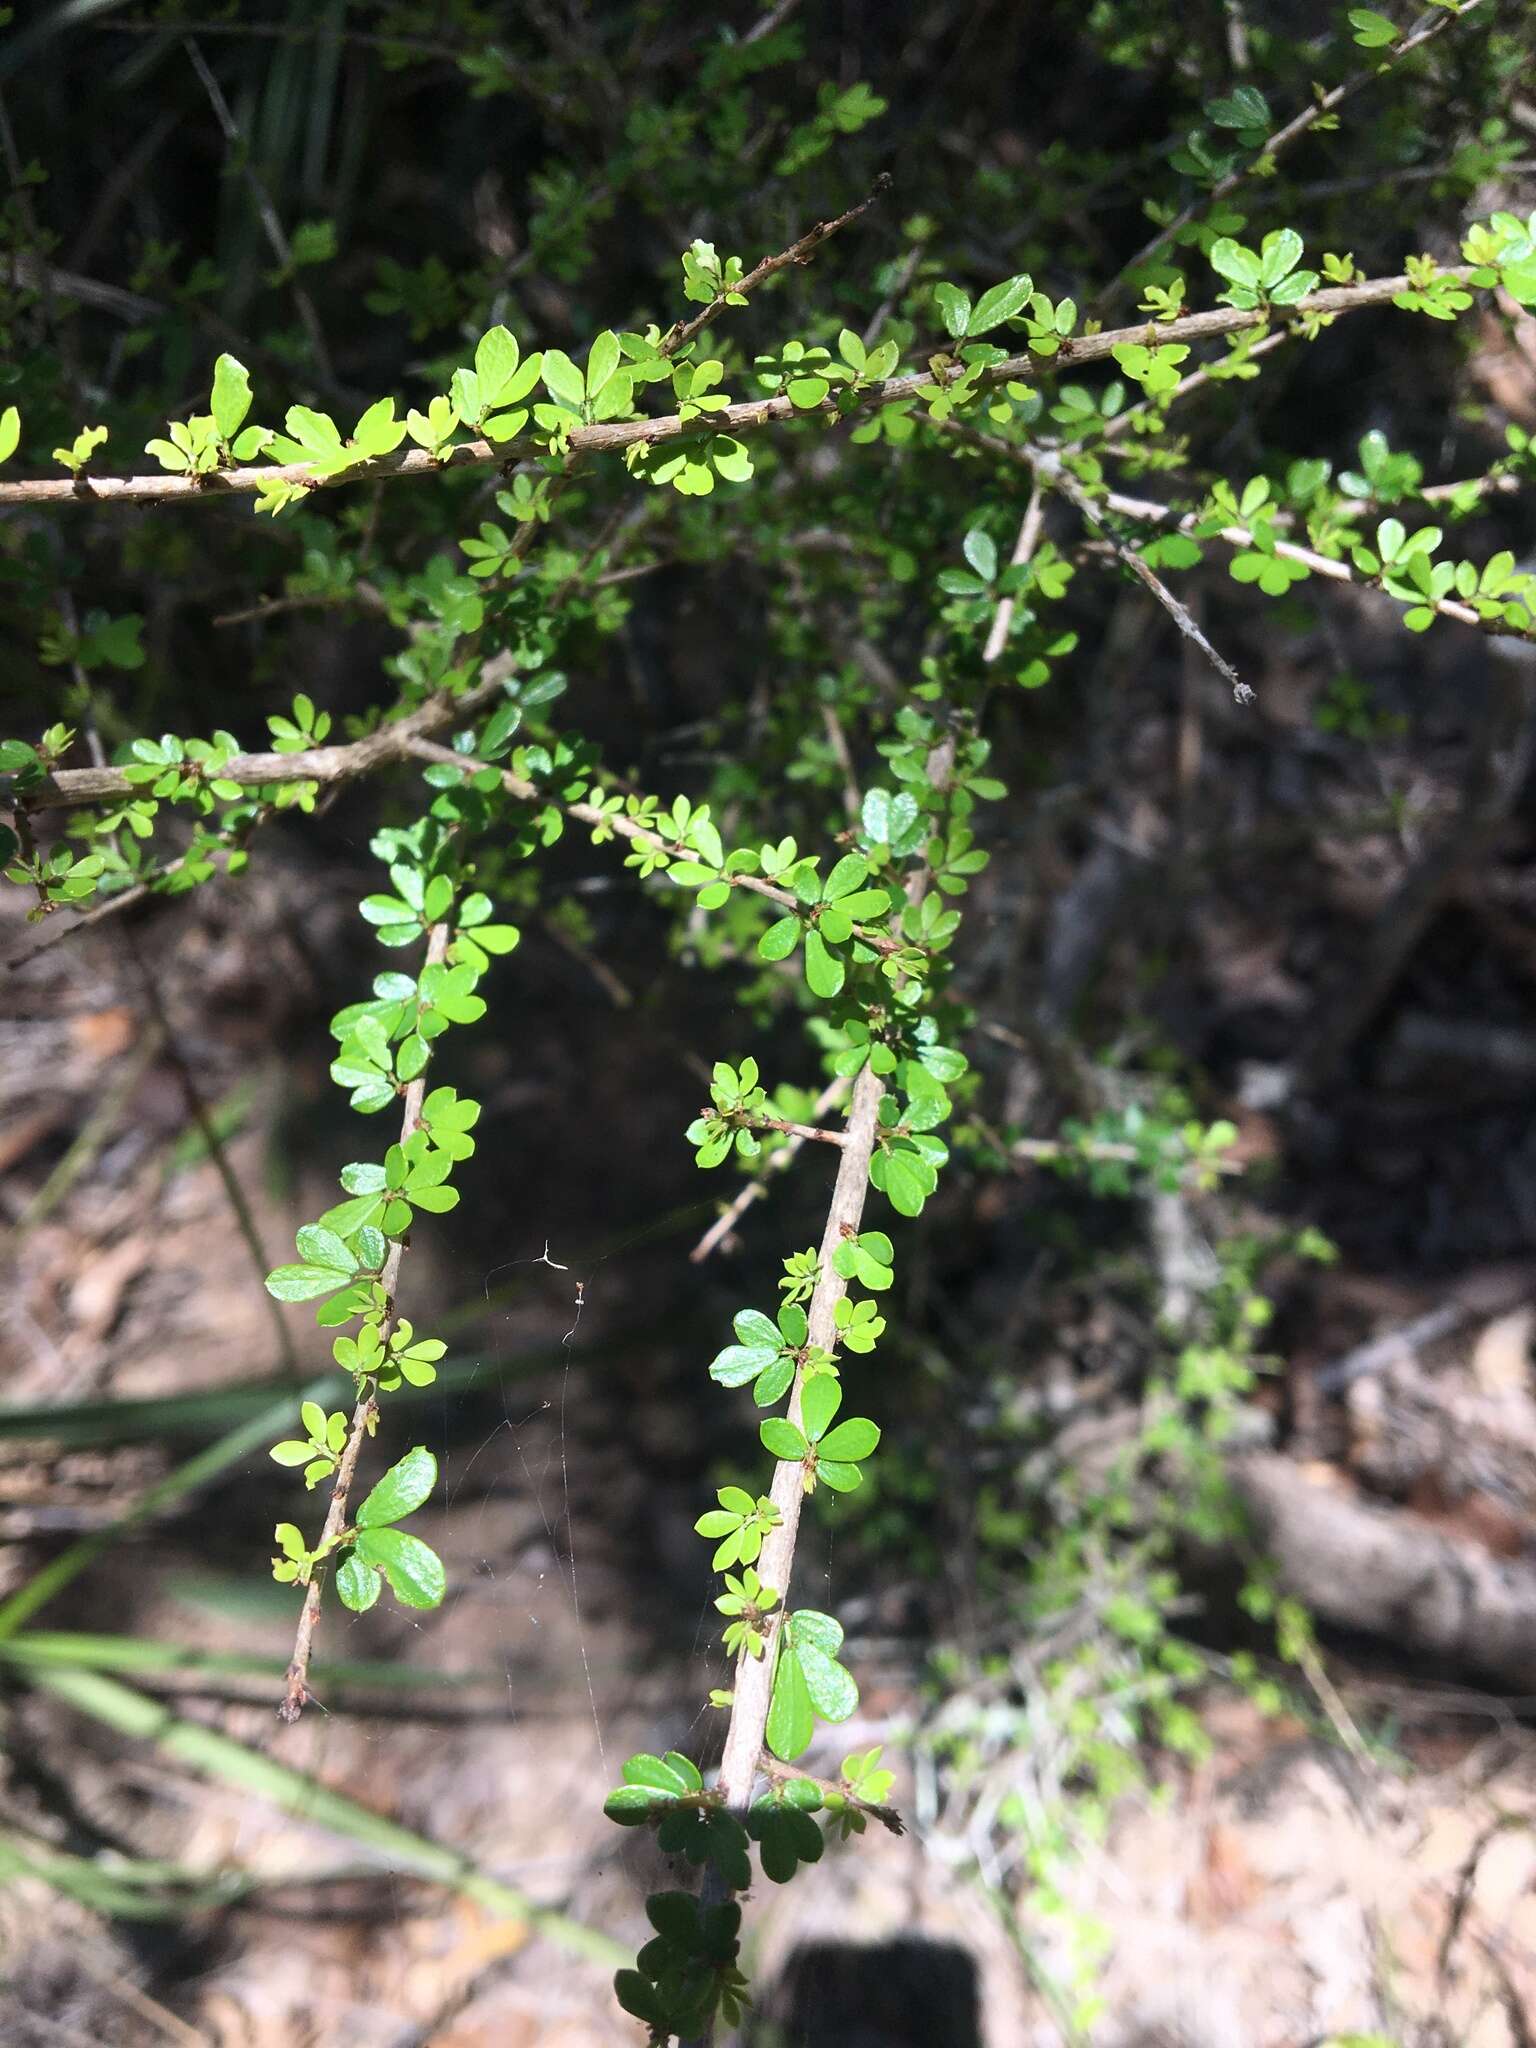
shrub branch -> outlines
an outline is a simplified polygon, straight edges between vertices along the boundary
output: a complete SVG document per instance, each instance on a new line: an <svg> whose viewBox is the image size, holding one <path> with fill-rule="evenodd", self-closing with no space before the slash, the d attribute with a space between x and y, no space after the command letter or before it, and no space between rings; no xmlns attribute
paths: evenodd
<svg viewBox="0 0 1536 2048"><path fill-rule="evenodd" d="M363 1382L349 1425L347 1439L339 1460L318 1549L324 1552L345 1529L352 1486L361 1450L377 1419L376 1382L371 1376ZM286 1672L284 1695L277 1710L280 1718L290 1724L297 1721L311 1695L308 1682L314 1635L320 1612L326 1566L322 1561L312 1571L298 1622L293 1655ZM394 1324L399 1271L405 1247L403 1237L392 1240L381 1279L387 1302L379 1333L386 1341ZM418 1126L427 1090L427 1068L406 1087L399 1143L404 1144ZM447 922L430 927L423 967L438 965L444 961L453 930Z"/></svg>

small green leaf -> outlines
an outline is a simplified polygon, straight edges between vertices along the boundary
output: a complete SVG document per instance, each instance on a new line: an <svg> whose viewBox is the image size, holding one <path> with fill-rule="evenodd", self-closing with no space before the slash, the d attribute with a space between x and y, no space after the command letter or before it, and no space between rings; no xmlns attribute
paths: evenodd
<svg viewBox="0 0 1536 2048"><path fill-rule="evenodd" d="M441 1561L430 1547L415 1536L390 1527L373 1527L360 1530L353 1553L365 1563L383 1572L398 1600L409 1607L430 1608L440 1604L446 1591L446 1575Z"/></svg>
<svg viewBox="0 0 1536 2048"><path fill-rule="evenodd" d="M958 339L967 334L971 311L971 302L968 295L952 284L942 282L934 287L934 293L946 331L952 337Z"/></svg>
<svg viewBox="0 0 1536 2048"><path fill-rule="evenodd" d="M793 1647L781 1638L766 1726L766 1738L771 1751L783 1761L794 1761L809 1747L815 1733L815 1715L806 1676Z"/></svg>
<svg viewBox="0 0 1536 2048"><path fill-rule="evenodd" d="M847 1720L857 1708L859 1695L856 1684L849 1672L817 1642L809 1637L797 1626L795 1630L795 1651L801 1667L811 1705L821 1718L834 1723Z"/></svg>
<svg viewBox="0 0 1536 2048"><path fill-rule="evenodd" d="M805 939L805 969L806 981L815 994L825 1000L838 996L844 984L845 970L842 961L829 950L819 931L815 927L807 928Z"/></svg>
<svg viewBox="0 0 1536 2048"><path fill-rule="evenodd" d="M857 1462L869 1457L878 1444L881 1435L878 1426L867 1418L852 1418L833 1429L818 1444L818 1454L839 1462Z"/></svg>
<svg viewBox="0 0 1536 2048"><path fill-rule="evenodd" d="M639 1753L628 1758L622 1768L626 1785L677 1797L692 1789L685 1774L678 1771L670 1760L647 1753Z"/></svg>
<svg viewBox="0 0 1536 2048"><path fill-rule="evenodd" d="M333 1267L304 1264L290 1264L276 1269L266 1277L265 1285L268 1292L279 1300L293 1302L308 1300L334 1291L352 1276Z"/></svg>
<svg viewBox="0 0 1536 2048"><path fill-rule="evenodd" d="M344 1241L333 1232L320 1225L310 1225L299 1229L296 1238L296 1247L306 1263L331 1266L348 1278L356 1270L358 1262Z"/></svg>
<svg viewBox="0 0 1536 2048"><path fill-rule="evenodd" d="M978 528L972 528L964 537L963 552L978 576L986 583L994 582L997 574L997 547L991 536Z"/></svg>
<svg viewBox="0 0 1536 2048"><path fill-rule="evenodd" d="M802 1421L805 1434L813 1443L822 1437L841 1403L842 1389L838 1381L827 1374L818 1374L806 1385L802 1398Z"/></svg>
<svg viewBox="0 0 1536 2048"><path fill-rule="evenodd" d="M248 372L236 358L227 353L221 353L215 363L210 409L219 437L227 443L233 439L249 411L252 396Z"/></svg>
<svg viewBox="0 0 1536 2048"><path fill-rule="evenodd" d="M788 1462L802 1461L808 1453L809 1445L801 1431L783 1418L771 1418L760 1425L760 1438L764 1446L775 1458Z"/></svg>
<svg viewBox="0 0 1536 2048"><path fill-rule="evenodd" d="M779 919L764 932L758 942L758 955L769 960L778 960L787 957L799 942L803 926L798 916L791 914Z"/></svg>
<svg viewBox="0 0 1536 2048"><path fill-rule="evenodd" d="M356 1521L360 1530L392 1523L417 1509L430 1495L436 1483L438 1470L436 1458L429 1450L419 1446L412 1449L379 1480L357 1512Z"/></svg>
<svg viewBox="0 0 1536 2048"><path fill-rule="evenodd" d="M1033 291L1033 280L1028 274L1019 274L988 289L977 302L964 331L972 337L982 334L1016 315L1028 301Z"/></svg>
<svg viewBox="0 0 1536 2048"><path fill-rule="evenodd" d="M355 1612L364 1612L373 1606L379 1595L381 1584L379 1573L352 1553L348 1555L337 1572L336 1581L338 1594L344 1606Z"/></svg>

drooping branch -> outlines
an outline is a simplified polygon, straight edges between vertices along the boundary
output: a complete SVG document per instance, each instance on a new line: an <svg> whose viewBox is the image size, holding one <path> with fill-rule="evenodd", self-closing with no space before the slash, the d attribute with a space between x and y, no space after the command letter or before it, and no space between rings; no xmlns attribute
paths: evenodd
<svg viewBox="0 0 1536 2048"><path fill-rule="evenodd" d="M1102 534L1113 555L1144 585L1176 625L1231 687L1237 702L1250 702L1254 694L1250 686L1242 682L1233 666L1218 652L1187 607L1179 601L1141 556L1107 529L1098 506L1056 456L1040 456L1035 463L1035 474L1067 498L1084 518Z"/></svg>
<svg viewBox="0 0 1536 2048"><path fill-rule="evenodd" d="M255 495L282 483L326 490L371 481L419 479L461 469L508 465L510 448L477 438L456 445L439 458L418 447L363 461L338 475L315 479L308 464L240 465L199 476L169 474L26 479L0 483L0 506L50 503L79 505L180 500L208 503L223 497ZM980 389L1015 381L1037 381L1042 373L1111 359L1117 345L1196 342L1311 315L1341 315L1388 303L1413 284L1405 274L1314 291L1289 308L1214 308L1150 327L1148 323L1063 339L1057 353L1046 361L1028 352L1007 358L981 373ZM699 422L674 415L573 427L567 443L570 459L622 450L635 444L656 445L701 433ZM738 435L799 419L840 420L848 415L831 397L810 408L798 407L786 396L735 403L708 417L707 431ZM943 363L871 385L853 397L856 412L915 398L927 387L952 385L964 374L963 365ZM1466 281L1471 269L1461 265L1441 273Z"/></svg>
<svg viewBox="0 0 1536 2048"><path fill-rule="evenodd" d="M336 1472L328 1508L317 1549L323 1553L344 1531L356 1467L365 1441L371 1433L378 1413L374 1378L362 1380ZM312 1572L299 1618L293 1655L287 1670L283 1698L277 1710L280 1718L289 1724L298 1720L309 1698L308 1677L314 1634L319 1618L326 1567L322 1562ZM386 1302L379 1334L386 1342L394 1324L399 1272L405 1246L401 1238L391 1241L381 1279ZM400 1142L403 1146L419 1125L428 1084L426 1068L404 1090ZM451 938L451 925L443 923L430 927L423 967L442 964Z"/></svg>
<svg viewBox="0 0 1536 2048"><path fill-rule="evenodd" d="M738 1658L730 1717L716 1788L728 1809L741 1813L748 1808L764 1755L779 1634L787 1614L804 1492L804 1467L799 1461L778 1462L770 1492L780 1520L765 1536L757 1569L760 1582L778 1594L758 1657L744 1646ZM867 1062L854 1082L844 1142L820 1247L818 1275L807 1312L807 1345L833 1353L838 1343L836 1311L849 1285L832 1263L841 1244L860 1231L879 1128L878 1113L885 1083ZM954 767L954 740L946 737L931 748L926 764L927 781L938 790L948 786ZM927 893L933 872L925 860L910 872L905 894L915 908ZM788 1420L799 1429L806 1370L798 1367L790 1392ZM706 1875L705 1899L721 1890L715 1865Z"/></svg>

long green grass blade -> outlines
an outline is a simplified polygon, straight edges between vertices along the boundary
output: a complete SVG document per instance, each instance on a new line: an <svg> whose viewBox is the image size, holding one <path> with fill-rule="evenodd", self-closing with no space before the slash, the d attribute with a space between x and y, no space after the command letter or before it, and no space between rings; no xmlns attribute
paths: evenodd
<svg viewBox="0 0 1536 2048"><path fill-rule="evenodd" d="M70 1631L30 1631L0 1643L0 1661L23 1667L72 1667L154 1675L177 1673L214 1677L282 1678L288 1662L285 1656L238 1652L207 1652L181 1644L107 1634L89 1634ZM317 1657L313 1666L318 1683L407 1692L505 1685L505 1673L493 1670L456 1672L377 1661L327 1662Z"/></svg>
<svg viewBox="0 0 1536 2048"><path fill-rule="evenodd" d="M343 1838L383 1867L444 1885L497 1915L523 1921L563 1948L609 1966L624 1962L628 1951L619 1942L556 1911L536 1905L526 1895L481 1871L469 1857L389 1820L291 1768L262 1755L217 1730L180 1718L174 1711L106 1675L80 1668L33 1668L29 1682L128 1738L153 1743L166 1756Z"/></svg>
<svg viewBox="0 0 1536 2048"><path fill-rule="evenodd" d="M287 1389L280 1400L270 1402L254 1418L225 1435L148 1488L112 1524L77 1541L41 1569L0 1606L0 1641L14 1635L27 1620L117 1541L122 1532L192 1492L267 1440L288 1421L298 1400L321 1398L332 1386L333 1374L299 1389Z"/></svg>
<svg viewBox="0 0 1536 2048"><path fill-rule="evenodd" d="M267 1415L276 1401L284 1404L282 1422L291 1420L287 1410L301 1398L314 1397L313 1385L302 1388L285 1376L268 1376L256 1381L148 1399L0 1408L0 1440L43 1441L75 1446L163 1440L173 1436L207 1437L216 1430L234 1427L244 1418ZM428 1388L401 1387L389 1397L391 1408L423 1402L441 1394L528 1376L563 1363L559 1350L542 1348L510 1357L455 1358L440 1362L436 1384ZM320 1384L335 1399L348 1383L334 1367Z"/></svg>

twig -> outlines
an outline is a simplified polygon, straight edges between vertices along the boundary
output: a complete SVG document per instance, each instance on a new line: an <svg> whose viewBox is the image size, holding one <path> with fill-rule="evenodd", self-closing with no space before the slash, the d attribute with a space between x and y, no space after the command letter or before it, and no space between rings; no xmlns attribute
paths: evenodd
<svg viewBox="0 0 1536 2048"><path fill-rule="evenodd" d="M690 1254L692 1263L702 1263L732 1234L747 1209L766 1193L768 1179L788 1166L806 1141L801 1137L791 1136L788 1145L770 1155L756 1177L746 1183L701 1238ZM819 1117L827 1114L848 1090L847 1077L838 1076L824 1088L815 1105L813 1114Z"/></svg>
<svg viewBox="0 0 1536 2048"><path fill-rule="evenodd" d="M1043 493L1037 480L1032 489L1018 532L1010 561L1010 567L1016 567L1030 559L1037 544L1043 521ZM1010 594L1000 599L983 652L983 663L990 664L998 658L1006 644L1016 607L1015 597Z"/></svg>
<svg viewBox="0 0 1536 2048"><path fill-rule="evenodd" d="M1124 1142L1089 1140L1077 1142L1063 1140L1019 1139L1003 1147L1011 1157L1023 1161L1041 1163L1068 1160L1143 1163L1146 1155L1133 1145ZM1245 1170L1243 1163L1219 1157L1199 1161L1202 1170L1211 1170L1224 1175L1241 1175ZM1146 1162L1153 1167L1164 1162Z"/></svg>
<svg viewBox="0 0 1536 2048"><path fill-rule="evenodd" d="M318 1549L324 1551L345 1529L350 1493L361 1449L377 1417L376 1382L370 1377L362 1382L337 1470ZM293 1655L287 1670L284 1697L277 1710L280 1718L290 1724L298 1720L309 1697L308 1676L315 1629L318 1621L326 1568L322 1562L311 1574L298 1624ZM392 1241L381 1277L386 1304L380 1334L387 1339L395 1320L395 1301L404 1242L400 1238ZM406 1087L399 1143L404 1144L417 1127L427 1090L426 1068ZM430 927L423 968L439 965L445 958L452 928L446 923Z"/></svg>
<svg viewBox="0 0 1536 2048"><path fill-rule="evenodd" d="M379 612L387 611L386 602L377 587L363 579L358 579L349 591L339 595L331 593L300 593L265 599L253 605L214 616L210 622L213 627L220 628L263 620L299 610L336 608L355 603Z"/></svg>
<svg viewBox="0 0 1536 2048"><path fill-rule="evenodd" d="M1319 1369L1313 1377L1317 1391L1332 1396L1343 1392L1358 1379L1411 1359L1430 1345L1456 1333L1471 1321L1490 1319L1504 1307L1512 1308L1530 1301L1534 1290L1530 1274L1519 1274L1507 1292L1507 1298L1454 1299L1397 1328L1356 1347Z"/></svg>
<svg viewBox="0 0 1536 2048"><path fill-rule="evenodd" d="M44 921L41 934L33 943L8 956L1 964L8 970L18 969L53 946L159 893L156 885L167 880L186 866L187 856L180 856L155 871L150 879L133 885L92 908L67 918L58 908ZM243 831L240 844L273 813L264 805Z"/></svg>
<svg viewBox="0 0 1536 2048"><path fill-rule="evenodd" d="M1259 148L1253 160L1229 172L1207 191L1191 201L1132 256L1095 298L1095 306L1103 304L1128 274L1139 268L1179 232L1222 200L1250 176L1256 164L1277 157L1321 118L1352 98L1357 92L1448 28L1453 20L1465 19L1482 1L1466 0L1455 15L1441 10L1429 15L1382 59L1322 95L1271 134Z"/></svg>
<svg viewBox="0 0 1536 2048"><path fill-rule="evenodd" d="M869 210L892 189L890 174L881 172L866 199L837 217L816 224L787 249L763 259L726 293L720 294L695 316L675 323L660 343L661 354L670 356L693 339L708 323L731 304L735 295L747 296L763 281L788 266L805 264L820 245Z"/></svg>
<svg viewBox="0 0 1536 2048"><path fill-rule="evenodd" d="M742 47L751 45L772 33L796 10L800 0L777 0L777 4L759 18L741 38Z"/></svg>
<svg viewBox="0 0 1536 2048"><path fill-rule="evenodd" d="M874 345L887 320L910 283L924 252L924 245L921 241L913 243L892 277L885 296L866 325L861 337L866 351Z"/></svg>
<svg viewBox="0 0 1536 2048"><path fill-rule="evenodd" d="M405 716L354 742L287 753L240 753L218 768L218 779L247 787L303 781L333 783L348 780L410 755L417 740L468 718L499 695L512 670L511 657L500 657L487 665L479 682L459 694L441 690ZM57 771L35 788L0 794L0 799L25 812L112 800L138 793L141 786L129 781L122 768L90 768Z"/></svg>
<svg viewBox="0 0 1536 2048"><path fill-rule="evenodd" d="M266 239L287 278L318 369L328 384L334 384L334 371L314 304L294 265L292 249L273 201L251 158L250 151L220 87L193 37L185 36L182 44L211 104L216 119L252 196Z"/></svg>
<svg viewBox="0 0 1536 2048"><path fill-rule="evenodd" d="M253 495L285 481L315 489L338 488L367 481L417 479L467 467L506 466L508 447L477 438L453 446L440 459L419 447L365 461L333 477L315 478L308 464L242 465L197 476L160 472L135 476L83 475L79 479L26 478L0 483L0 505L48 503L80 505L184 499L205 504L227 496ZM657 445L700 432L696 421L666 415L573 427L567 444L571 458L622 450L634 444ZM811 408L799 408L785 395L733 404L710 416L711 430L736 434L796 420L847 418L832 397ZM1412 284L1404 274L1318 290L1285 310L1294 318L1345 314L1388 303ZM1278 309L1217 307L1158 325L1153 331L1158 343L1198 341L1271 324ZM1110 358L1116 345L1147 342L1148 322L1066 338L1046 366L1050 372ZM854 410L864 410L916 397L926 386L952 384L965 372L957 365L932 367L881 382L856 395ZM1043 360L1027 352L999 362L980 374L978 388L1040 377ZM1468 266L1453 266L1440 274L1466 282Z"/></svg>
<svg viewBox="0 0 1536 2048"><path fill-rule="evenodd" d="M141 2019L154 2026L164 2038L178 2044L178 2048L210 2048L208 2037L181 2019L125 1977L102 1966L95 1958L86 1944L82 1942L70 1949L71 1961L99 1986L107 1991Z"/></svg>
<svg viewBox="0 0 1536 2048"><path fill-rule="evenodd" d="M604 960L563 928L553 917L540 913L538 921L546 936L590 974L616 1009L632 1008L634 996L631 990Z"/></svg>
<svg viewBox="0 0 1536 2048"><path fill-rule="evenodd" d="M812 1783L825 1796L835 1797L853 1810L873 1817L892 1834L903 1835L906 1831L905 1822L896 1810L887 1806L871 1804L851 1798L843 1784L801 1770L798 1765L786 1764L765 1750L759 1760L759 1766L764 1776L778 1783L784 1784L800 1781Z"/></svg>
<svg viewBox="0 0 1536 2048"><path fill-rule="evenodd" d="M1255 694L1219 652L1190 613L1135 550L1121 542L1105 525L1099 508L1055 455L1037 457L1034 471L1069 500L1089 523L1101 532L1115 557L1137 577L1174 621L1181 633L1197 648L1230 686L1237 703L1251 702Z"/></svg>
<svg viewBox="0 0 1536 2048"><path fill-rule="evenodd" d="M1471 606L1455 600L1415 594L1414 603L1495 636L1536 638L1536 627L1522 628L1501 619L1486 620ZM1109 491L1103 498L1104 507L1129 517L1176 525L1180 531L1189 531L1202 523L1197 513L1180 514L1171 507ZM1358 574L1348 563L1284 540L1274 541L1275 554L1298 561L1318 575L1340 582L1371 588L1371 580ZM1222 527L1214 537L1235 548L1251 548L1255 544L1250 529L1236 524Z"/></svg>
<svg viewBox="0 0 1536 2048"><path fill-rule="evenodd" d="M13 281L20 282L20 256L30 253L33 259L35 283L41 306L44 329L57 351L77 401L82 397L71 337L60 330L53 293L53 272L47 260L46 243L32 203L30 189L16 143L4 97L0 93L0 148L11 184L16 215L30 250L13 251L11 258Z"/></svg>
<svg viewBox="0 0 1536 2048"><path fill-rule="evenodd" d="M280 1360L290 1375L297 1378L302 1368L280 1303L267 1293L263 1284L272 1264L265 1251L255 1219L215 1124L197 1086L196 1079L172 1029L160 989L131 933L127 945L144 997L156 1021L166 1055L176 1074L187 1109L201 1136L220 1179L276 1333Z"/></svg>
<svg viewBox="0 0 1536 2048"><path fill-rule="evenodd" d="M521 801L540 802L546 800L537 786L511 771L424 739L412 737L403 749L409 754L462 769L466 774L494 767L506 792ZM694 858L692 850L675 841L670 841L653 825L649 827L623 815L611 814L586 801L574 801L558 805L565 815L635 842L646 841L686 858ZM802 907L794 893L752 874L738 873L722 878L791 910ZM901 941L856 924L853 930L862 943L885 955L899 950Z"/></svg>
<svg viewBox="0 0 1536 2048"><path fill-rule="evenodd" d="M769 1115L752 1115L746 1120L751 1128L770 1130L799 1138L803 1141L818 1141L842 1147L848 1142L846 1132L793 1121ZM708 1111L701 1111L701 1115L707 1115Z"/></svg>
<svg viewBox="0 0 1536 2048"><path fill-rule="evenodd" d="M1471 606L1456 600L1416 593L1412 602L1492 636L1536 640L1536 623L1523 627L1502 618L1486 619ZM1189 533L1204 525L1199 512L1182 513L1166 505L1109 490L1096 502L1104 509L1134 519L1169 525ZM1043 461L1048 465L1060 465L1056 451L1022 446L982 432L953 419L946 423L946 431L1002 458L1034 470ZM1349 563L1278 538L1273 544L1274 554L1298 561L1317 574L1335 581L1373 589L1373 580L1356 572ZM1253 532L1238 523L1219 528L1213 537L1234 548L1253 548Z"/></svg>

